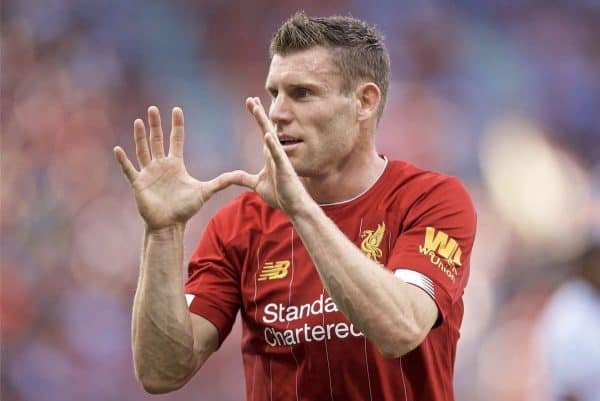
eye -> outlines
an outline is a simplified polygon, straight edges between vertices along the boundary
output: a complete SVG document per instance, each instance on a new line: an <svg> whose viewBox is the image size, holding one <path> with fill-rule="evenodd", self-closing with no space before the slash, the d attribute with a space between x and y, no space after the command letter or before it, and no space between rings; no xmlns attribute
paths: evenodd
<svg viewBox="0 0 600 401"><path fill-rule="evenodd" d="M303 88L299 87L301 88L295 88L292 94L293 94L293 97L297 99L305 98L311 95L312 93L309 89Z"/></svg>
<svg viewBox="0 0 600 401"><path fill-rule="evenodd" d="M276 98L278 94L278 91L275 89L269 89L268 91L272 98Z"/></svg>

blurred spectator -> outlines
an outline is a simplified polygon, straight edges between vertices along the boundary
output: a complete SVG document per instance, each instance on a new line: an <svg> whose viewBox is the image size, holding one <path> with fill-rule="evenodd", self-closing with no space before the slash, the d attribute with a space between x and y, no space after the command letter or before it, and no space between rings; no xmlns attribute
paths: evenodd
<svg viewBox="0 0 600 401"><path fill-rule="evenodd" d="M598 336L600 329L600 245L596 244L580 256L576 261L573 277L561 286L551 297L542 315L537 333L541 351L542 370L545 371L545 381L542 387L545 391L544 399L550 401L598 401L600 397L600 343Z"/></svg>
<svg viewBox="0 0 600 401"><path fill-rule="evenodd" d="M382 28L392 57L392 84L377 139L381 153L462 177L475 195L480 221L472 262L472 277L465 295L465 323L457 360L457 400L531 400L532 387L544 387L526 378L536 372L534 321L552 290L565 274L557 257L563 225L552 209L564 204L577 211L591 180L593 196L599 199L600 143L600 4L587 0L527 0L383 2L377 6L365 1L286 1L260 0L252 2L175 0L129 1L8 0L0 3L0 95L0 232L0 335L1 341L0 398L7 401L66 400L151 400L135 381L130 353L129 321L143 228L110 149L118 142L132 153L132 123L152 103L166 110L178 104L186 111L186 153L191 173L203 179L234 168L256 170L261 164L260 139L242 104L245 96L262 95L268 61L266 44L274 28L300 7L310 14L352 14ZM240 400L243 393L238 328L186 389L160 398L167 400ZM478 143L497 121L523 121L551 144L552 175L538 157L546 145L511 154L495 173L518 171L491 192L486 170L491 161L478 150ZM554 295L544 322L559 328L558 335L580 323L581 312L556 299L569 296L572 302L588 302L585 330L577 331L562 351L583 343L600 311L588 280L571 281ZM186 256L191 253L208 217L235 193L235 189L216 196L192 222L186 240ZM565 354L556 383L566 383L584 365L574 352ZM503 130L500 137L533 138L532 130ZM506 211L523 213L524 218L510 220ZM501 193L508 208L499 207L497 196ZM597 199L591 213L600 221ZM578 222L577 231L583 235L586 222ZM563 337L547 337L544 341L560 341ZM590 384L598 383L597 371Z"/></svg>

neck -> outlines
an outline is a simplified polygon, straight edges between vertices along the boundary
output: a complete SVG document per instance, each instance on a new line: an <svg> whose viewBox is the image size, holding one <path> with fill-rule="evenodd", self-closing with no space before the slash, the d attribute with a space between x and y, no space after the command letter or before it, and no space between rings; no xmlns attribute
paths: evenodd
<svg viewBox="0 0 600 401"><path fill-rule="evenodd" d="M325 204L341 202L349 200L361 194L373 186L382 173L386 163L374 150L362 158L352 157L350 162L331 173L321 176L301 177L305 187L313 199L319 204Z"/></svg>

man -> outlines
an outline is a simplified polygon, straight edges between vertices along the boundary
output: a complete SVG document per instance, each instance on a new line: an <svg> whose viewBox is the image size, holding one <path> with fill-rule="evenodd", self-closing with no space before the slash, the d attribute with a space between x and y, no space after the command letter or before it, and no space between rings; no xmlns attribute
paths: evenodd
<svg viewBox="0 0 600 401"><path fill-rule="evenodd" d="M312 18L299 12L279 28L271 43L271 62L266 82L271 101L268 117L258 98L248 98L245 105L257 121L264 138L265 166L257 175L235 170L203 183L187 174L183 161L183 113L178 107L173 110L169 153L165 157L158 108L148 108L149 146L141 119L134 122L136 151L141 170L137 172L120 147L114 151L129 181L146 226L139 281L133 308L132 339L136 375L150 393L168 392L184 385L227 337L239 309L243 324L242 348L247 400L453 400L452 380L455 351L463 312L462 293L467 281L476 217L470 198L459 180L419 169L409 163L390 161L376 152L374 143L377 123L382 112L389 81L389 58L379 35L365 23L348 17ZM184 285L180 272L185 224L215 192L233 183L251 188L218 212L208 224L189 265L189 279Z"/></svg>

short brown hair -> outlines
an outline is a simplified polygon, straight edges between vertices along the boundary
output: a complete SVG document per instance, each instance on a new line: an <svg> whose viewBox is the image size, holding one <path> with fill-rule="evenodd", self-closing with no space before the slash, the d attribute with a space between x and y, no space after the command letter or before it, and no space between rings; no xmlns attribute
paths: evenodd
<svg viewBox="0 0 600 401"><path fill-rule="evenodd" d="M361 80L368 79L373 81L379 88L381 92L381 100L378 110L379 117L383 110L389 86L390 72L390 58L383 42L383 37L375 28L360 20L350 17L339 16L323 17L309 17L303 12L297 12L283 24L274 34L270 46L270 57L277 55L284 56L291 53L309 49L316 46L322 46L331 50L333 55L332 60L342 76L342 93L349 93Z"/></svg>

